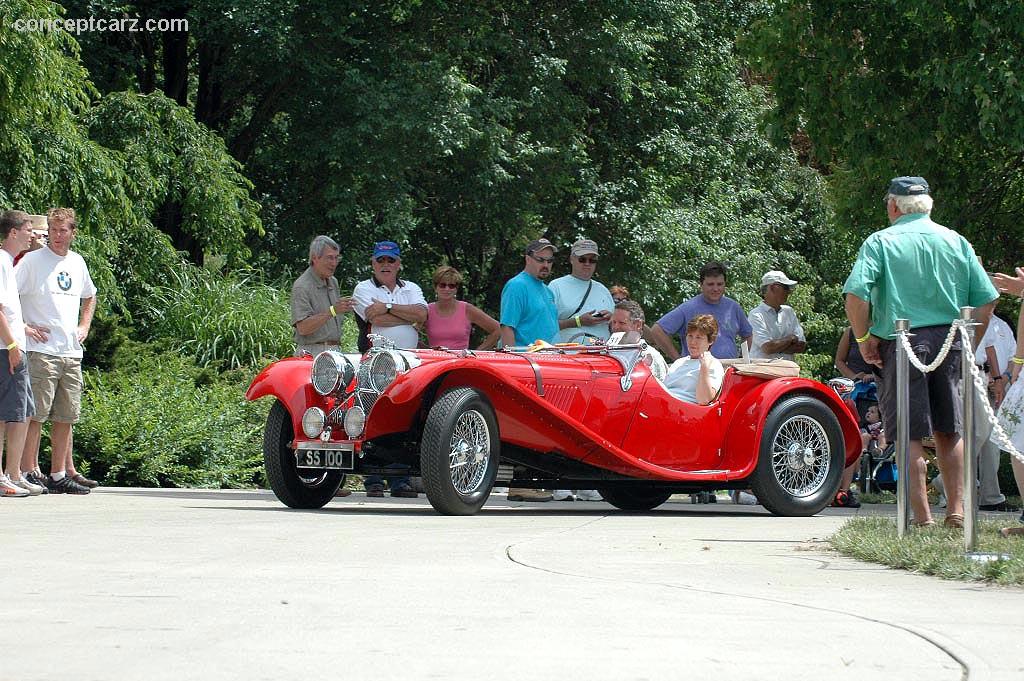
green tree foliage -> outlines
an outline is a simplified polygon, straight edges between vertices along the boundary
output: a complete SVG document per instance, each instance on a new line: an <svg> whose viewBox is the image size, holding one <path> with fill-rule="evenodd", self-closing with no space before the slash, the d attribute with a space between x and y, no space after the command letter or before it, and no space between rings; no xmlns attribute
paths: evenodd
<svg viewBox="0 0 1024 681"><path fill-rule="evenodd" d="M785 143L795 134L809 139L814 162L830 174L841 225L860 237L885 224L879 201L889 178L896 175L923 175L929 180L936 198L935 218L969 237L993 269L1017 264L1024 234L1024 88L1021 83L1024 48L1024 5L1014 0L971 1L867 0L858 3L811 0L778 0L773 13L751 30L747 47L771 85L777 105L773 119L775 140Z"/></svg>
<svg viewBox="0 0 1024 681"><path fill-rule="evenodd" d="M734 264L737 282L747 282L744 295L756 297L753 282L769 266L787 266L814 280L828 250L822 235L828 217L815 173L800 169L791 154L774 149L757 126L766 95L741 81L732 39L764 5L736 0L722 3L597 1L481 2L330 0L320 3L258 1L241 6L221 1L113 3L109 9L149 16L185 9L193 43L191 104L197 117L223 134L233 155L245 164L262 197L268 229L265 239L249 240L260 266L276 276L285 264L299 270L309 238L321 232L342 238L345 256L338 276L349 284L366 275L369 244L390 237L407 246L406 274L421 282L441 260L462 268L475 301L496 310L501 284L521 266L520 247L542 233L566 245L583 234L609 245L601 276L630 284L652 311L662 311L693 291L695 274L704 260L716 256ZM159 71L169 60L136 38L83 37L97 46L94 70L104 88L124 87L124 74L111 74L109 63L129 63L139 89L168 88L181 64ZM110 2L74 2L76 13L95 12Z"/></svg>
<svg viewBox="0 0 1024 681"><path fill-rule="evenodd" d="M103 300L131 314L133 301L143 298L148 282L158 281L180 261L168 236L157 228L164 207L177 201L185 215L181 223L203 250L219 252L236 261L247 254L241 239L248 233L259 233L258 205L247 196L251 187L216 135L196 123L190 112L158 94L143 97L128 93L98 96L80 63L78 42L66 31L13 31L15 19L57 19L59 6L39 0L0 0L0 54L0 205L41 212L54 205L73 206L79 213L80 230L76 246L86 258Z"/></svg>

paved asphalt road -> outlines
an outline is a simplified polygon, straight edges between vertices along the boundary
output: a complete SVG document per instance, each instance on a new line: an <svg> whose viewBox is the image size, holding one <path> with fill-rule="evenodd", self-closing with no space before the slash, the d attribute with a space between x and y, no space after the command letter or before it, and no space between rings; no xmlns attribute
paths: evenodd
<svg viewBox="0 0 1024 681"><path fill-rule="evenodd" d="M833 509L815 518L774 518L759 507L701 506L672 502L648 514L623 514L602 503L511 504L496 496L478 516L459 518L437 516L424 500L367 499L359 493L314 512L289 511L267 492L100 489L88 497L57 496L0 501L0 561L5 597L0 603L0 680L360 679L641 680L686 679L755 681L816 679L1021 680L1024 676L1024 591L948 582L856 562L833 554L823 541L850 513ZM862 510L891 513L891 506Z"/></svg>

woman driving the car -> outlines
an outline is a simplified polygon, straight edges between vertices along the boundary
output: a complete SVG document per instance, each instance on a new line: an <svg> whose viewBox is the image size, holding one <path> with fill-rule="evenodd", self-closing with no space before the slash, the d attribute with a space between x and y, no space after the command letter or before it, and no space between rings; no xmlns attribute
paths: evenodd
<svg viewBox="0 0 1024 681"><path fill-rule="evenodd" d="M665 386L671 394L679 399L700 405L707 405L713 400L721 387L725 372L722 363L710 353L710 348L718 333L718 324L713 316L705 314L693 317L687 325L685 339L689 355L675 361L670 367L664 382Z"/></svg>

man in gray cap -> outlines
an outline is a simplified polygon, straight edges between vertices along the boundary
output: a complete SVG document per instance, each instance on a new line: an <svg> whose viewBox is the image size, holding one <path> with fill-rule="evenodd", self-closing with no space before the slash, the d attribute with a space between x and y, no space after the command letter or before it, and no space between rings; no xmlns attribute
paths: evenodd
<svg viewBox="0 0 1024 681"><path fill-rule="evenodd" d="M571 273L552 281L549 287L553 294L557 310L560 342L568 342L574 337L583 333L605 340L610 336L609 324L614 302L608 289L594 278L599 257L597 244L589 239L580 239L573 244L570 253Z"/></svg>
<svg viewBox="0 0 1024 681"><path fill-rule="evenodd" d="M766 273L762 278L760 290L763 302L749 312L748 319L752 329L751 358L785 359L793 362L795 354L806 350L806 341L803 329L792 307L785 304L797 281L790 279L783 271L773 270Z"/></svg>
<svg viewBox="0 0 1024 681"><path fill-rule="evenodd" d="M908 319L913 332L912 345L915 355L926 364L936 359L954 319L958 319L961 306L975 307L975 318L981 323L975 338L983 337L998 294L979 262L970 243L959 234L929 219L933 201L926 181L920 177L899 177L892 179L884 200L891 226L870 235L863 244L843 289L846 298L846 313L864 360L881 368L880 406L888 437L895 438L896 416L896 358L895 319ZM926 459L921 440L930 434L934 435L940 472L946 482L947 508L944 524L949 527L963 527L962 428L958 406L959 399L961 341L956 337L946 358L935 371L924 375L911 365L909 373L910 411L909 422L910 468L905 477L909 484L914 526L934 525L926 493Z"/></svg>

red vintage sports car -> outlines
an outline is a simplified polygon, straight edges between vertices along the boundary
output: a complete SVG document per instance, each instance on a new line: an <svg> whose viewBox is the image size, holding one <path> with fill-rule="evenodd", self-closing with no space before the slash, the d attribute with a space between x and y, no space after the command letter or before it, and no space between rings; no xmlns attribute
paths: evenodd
<svg viewBox="0 0 1024 681"><path fill-rule="evenodd" d="M811 516L830 503L836 493L843 468L860 456L861 442L857 425L835 391L818 382L797 377L796 364L729 361L720 395L707 407L674 398L651 372L645 343L640 344L547 346L533 353L522 348L491 352L373 348L362 357L334 352L277 361L258 374L246 393L247 400L274 397L265 429L264 454L268 481L280 501L293 508L319 508L330 501L348 473L389 474L397 463L409 467L410 475L421 475L430 504L443 514L474 514L484 505L494 485L551 489L598 489L606 501L623 510L652 510L675 493L751 487L762 505L776 515Z"/></svg>

